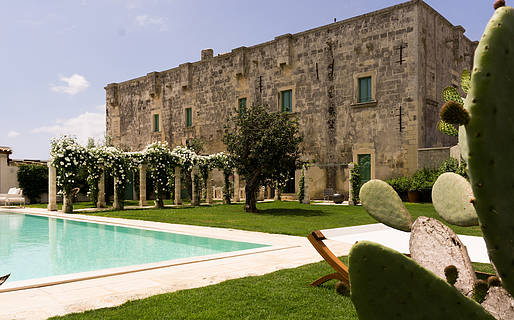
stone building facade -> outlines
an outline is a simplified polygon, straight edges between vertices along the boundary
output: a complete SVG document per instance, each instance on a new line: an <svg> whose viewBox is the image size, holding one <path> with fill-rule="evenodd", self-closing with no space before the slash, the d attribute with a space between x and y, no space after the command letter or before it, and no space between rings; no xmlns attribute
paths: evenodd
<svg viewBox="0 0 514 320"><path fill-rule="evenodd" d="M142 77L106 86L107 134L114 144L132 150L139 150L152 141L165 140L172 146L184 144L190 139L202 139L207 154L222 151L226 148L222 142L223 126L241 105L266 104L270 110L288 112L299 121L304 138L305 159L314 163L309 172L309 193L312 198L320 197L324 189L329 188L342 192L348 191L348 162L362 162L369 177L383 179L408 174L425 165L449 154L449 147L456 144L456 139L439 133L436 128L442 103L440 92L446 85L459 85L461 71L472 67L473 52L477 44L465 37L462 26L455 26L421 0L413 0L395 6L295 34L280 35L271 41L249 47L239 47L227 53L214 56L212 49L201 50L201 61L182 64L175 68L159 72L152 72Z"/></svg>

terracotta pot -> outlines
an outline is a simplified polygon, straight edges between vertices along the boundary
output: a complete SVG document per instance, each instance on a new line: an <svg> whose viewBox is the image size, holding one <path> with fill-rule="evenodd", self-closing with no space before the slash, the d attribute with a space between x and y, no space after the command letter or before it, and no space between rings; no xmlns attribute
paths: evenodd
<svg viewBox="0 0 514 320"><path fill-rule="evenodd" d="M420 195L421 195L419 191L408 191L408 198L409 202L417 203L420 202Z"/></svg>

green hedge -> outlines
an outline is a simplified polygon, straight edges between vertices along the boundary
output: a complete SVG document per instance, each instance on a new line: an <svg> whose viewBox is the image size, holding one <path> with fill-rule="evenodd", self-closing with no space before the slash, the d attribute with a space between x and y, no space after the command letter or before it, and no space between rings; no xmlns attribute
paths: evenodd
<svg viewBox="0 0 514 320"><path fill-rule="evenodd" d="M29 198L30 203L35 203L38 199L42 193L48 192L48 170L47 166L43 165L33 164L21 164L17 173L17 177L20 188L23 189L23 193Z"/></svg>

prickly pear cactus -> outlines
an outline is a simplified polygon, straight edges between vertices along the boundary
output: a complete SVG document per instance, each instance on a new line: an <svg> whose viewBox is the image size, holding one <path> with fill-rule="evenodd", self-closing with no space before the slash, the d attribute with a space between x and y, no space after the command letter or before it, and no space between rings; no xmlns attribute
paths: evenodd
<svg viewBox="0 0 514 320"><path fill-rule="evenodd" d="M412 219L410 214L404 205L401 199L393 188L387 183L383 181L374 179L367 182L360 188L359 198L366 211L373 217L380 222L397 229L404 231L410 231L412 224Z"/></svg>
<svg viewBox="0 0 514 320"><path fill-rule="evenodd" d="M349 257L349 271L351 290L351 298L355 306L360 320L407 319L411 320L422 319L450 319L454 320L485 319L495 319L483 309L479 304L464 296L455 288L401 253L375 243L364 241L358 243L352 247Z"/></svg>
<svg viewBox="0 0 514 320"><path fill-rule="evenodd" d="M471 87L466 98L465 107L470 113L470 121L466 127L469 148L468 163L473 190L476 198L474 202L491 260L496 266L505 288L510 294L514 294L514 201L512 196L514 192L514 63L514 10L511 6L498 8L487 26L475 54L471 83Z"/></svg>
<svg viewBox="0 0 514 320"><path fill-rule="evenodd" d="M474 207L471 202L474 198L472 188L469 182L463 177L454 173L449 172L441 174L434 184L432 190L432 200L435 209L442 218L453 225L464 226L474 226L478 225L478 217Z"/></svg>

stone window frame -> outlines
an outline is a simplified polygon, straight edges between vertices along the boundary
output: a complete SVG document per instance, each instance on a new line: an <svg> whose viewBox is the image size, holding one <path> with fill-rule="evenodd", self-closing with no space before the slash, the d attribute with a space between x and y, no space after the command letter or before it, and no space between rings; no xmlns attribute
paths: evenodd
<svg viewBox="0 0 514 320"><path fill-rule="evenodd" d="M152 133L160 133L162 130L162 120L161 113L160 111L156 111L151 113L151 120L150 118L151 123ZM156 128L155 123L155 118L156 114L158 117L158 128Z"/></svg>
<svg viewBox="0 0 514 320"><path fill-rule="evenodd" d="M194 108L192 106L188 106L183 108L184 114L184 122L185 128L192 128L194 125ZM189 127L188 124L187 113L187 109L190 109L191 111L191 124Z"/></svg>
<svg viewBox="0 0 514 320"><path fill-rule="evenodd" d="M370 106L374 106L377 104L376 93L377 85L376 87L377 71L372 69L371 71L356 73L353 76L353 85L354 83L353 92L353 97L354 103L351 105L357 107ZM371 77L371 101L363 102L359 102L359 79L367 77Z"/></svg>
<svg viewBox="0 0 514 320"><path fill-rule="evenodd" d="M250 103L250 99L249 95L237 95L235 99L236 111L236 112L238 115L240 111L239 108L239 100L245 98L246 100L246 110L248 110L248 107L252 105Z"/></svg>
<svg viewBox="0 0 514 320"><path fill-rule="evenodd" d="M277 108L279 112L282 112L282 92L289 90L291 90L292 97L291 101L292 99L291 111L286 113L291 114L293 114L297 112L296 107L296 94L295 89L296 91L296 86L294 85L288 85L290 86L286 86L280 87L278 89L278 108Z"/></svg>

